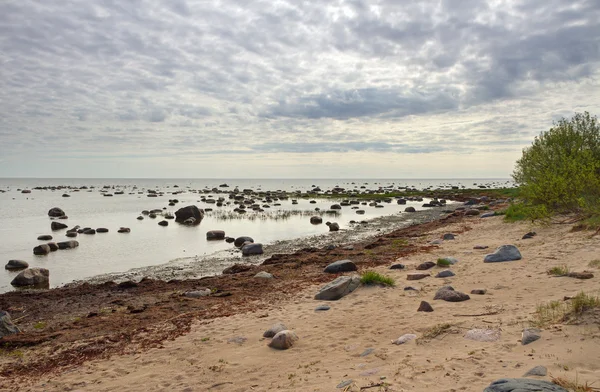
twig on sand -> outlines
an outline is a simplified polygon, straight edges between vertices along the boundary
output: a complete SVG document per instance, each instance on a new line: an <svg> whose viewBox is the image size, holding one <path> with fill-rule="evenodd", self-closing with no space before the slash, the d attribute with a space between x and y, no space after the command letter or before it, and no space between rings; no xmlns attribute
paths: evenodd
<svg viewBox="0 0 600 392"><path fill-rule="evenodd" d="M498 311L494 311L477 314L455 314L452 316L457 317L477 317L482 316L495 315L500 313L500 310L496 310Z"/></svg>
<svg viewBox="0 0 600 392"><path fill-rule="evenodd" d="M222 383L218 383L214 384L208 388L209 390L220 386L229 384L233 384L233 382L220 382Z"/></svg>
<svg viewBox="0 0 600 392"><path fill-rule="evenodd" d="M360 387L360 390L364 390L372 388L379 387L387 386L389 384L385 383L377 383L372 385Z"/></svg>

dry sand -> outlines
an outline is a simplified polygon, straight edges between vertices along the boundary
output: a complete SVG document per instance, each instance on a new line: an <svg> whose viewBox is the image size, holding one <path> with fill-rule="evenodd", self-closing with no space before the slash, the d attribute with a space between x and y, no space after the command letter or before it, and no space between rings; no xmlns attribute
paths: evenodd
<svg viewBox="0 0 600 392"><path fill-rule="evenodd" d="M397 280L396 288L362 287L338 301L328 302L332 310L315 313L314 308L324 302L312 299L319 286L308 289L291 302L284 302L254 313L196 323L188 334L164 343L163 347L133 355L115 356L108 360L93 361L59 376L43 376L36 385L21 390L65 391L335 391L339 382L352 379L348 391L383 382L390 384L387 388L371 388L366 391L481 391L493 380L506 377L519 377L536 365L546 366L550 375L568 377L600 386L600 331L598 320L578 325L557 325L543 328L541 339L526 346L520 344L521 332L534 312L537 304L575 294L580 291L599 294L598 275L588 280L548 276L545 271L550 267L566 264L574 271L591 270L597 275L600 271L587 266L589 262L600 258L600 236L590 238L590 232L570 232L571 225L553 225L549 227L534 227L527 223L507 224L499 217L485 219L473 218L465 221L472 229L458 235L454 241L446 241L431 253L421 253L399 261L413 267L406 271L379 269ZM406 276L419 262L432 261L442 256L453 256L461 261L451 268L457 275L447 279L429 278L413 282L406 281ZM299 335L298 343L286 352L267 348L268 339L262 339L262 333L279 320ZM488 245L491 250L502 244L516 244L524 257L521 261L484 264L483 257L490 250L473 250L474 245ZM446 284L467 293L476 288L487 288L486 295L472 295L469 301L454 303L432 300L436 290ZM502 336L497 342L478 342L465 339L463 334L471 328L498 329ZM452 323L451 329L430 340L421 338L425 331L439 323ZM462 230L463 223L438 230L416 241L424 243L440 237L444 233ZM390 342L407 333L415 333L420 338L403 345L395 345ZM416 312L422 299L430 302L435 310L431 313ZM522 235L533 228L539 234L532 239L521 240ZM420 292L402 290L407 285L420 286ZM247 339L239 344L232 340L240 337ZM374 349L369 355L361 356L367 349ZM467 316L496 312L485 316ZM435 266L432 275L440 269Z"/></svg>

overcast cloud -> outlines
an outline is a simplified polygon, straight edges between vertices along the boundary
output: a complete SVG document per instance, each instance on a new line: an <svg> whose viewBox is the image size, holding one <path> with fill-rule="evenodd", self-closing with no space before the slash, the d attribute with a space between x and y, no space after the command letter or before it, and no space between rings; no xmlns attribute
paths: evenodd
<svg viewBox="0 0 600 392"><path fill-rule="evenodd" d="M516 1L442 0L428 1L390 0L241 1L155 0L4 0L0 2L0 176L69 177L349 177L508 177L520 152L541 131L549 129L553 120L584 110L600 115L600 0L544 0Z"/></svg>

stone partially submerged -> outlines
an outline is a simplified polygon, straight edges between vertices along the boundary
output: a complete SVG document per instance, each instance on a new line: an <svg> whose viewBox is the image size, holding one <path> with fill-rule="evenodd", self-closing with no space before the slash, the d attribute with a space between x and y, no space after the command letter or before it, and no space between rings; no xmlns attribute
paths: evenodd
<svg viewBox="0 0 600 392"><path fill-rule="evenodd" d="M190 206L183 207L179 209L175 212L175 218L176 222L183 223L190 218L194 218L193 224L199 224L204 216L204 212L194 205L188 205ZM191 220L187 222L193 222Z"/></svg>
<svg viewBox="0 0 600 392"><path fill-rule="evenodd" d="M25 287L29 286L38 287L49 287L49 270L42 268L30 268L25 270L20 273L12 280L11 285L18 287Z"/></svg>
<svg viewBox="0 0 600 392"><path fill-rule="evenodd" d="M485 263L496 262L501 262L519 260L522 258L521 254L517 247L513 245L502 245L496 249L494 253L489 254L485 256L484 261Z"/></svg>
<svg viewBox="0 0 600 392"><path fill-rule="evenodd" d="M351 276L341 276L324 286L320 290L315 296L315 300L337 300L347 295L356 289L360 284L360 277L355 275Z"/></svg>

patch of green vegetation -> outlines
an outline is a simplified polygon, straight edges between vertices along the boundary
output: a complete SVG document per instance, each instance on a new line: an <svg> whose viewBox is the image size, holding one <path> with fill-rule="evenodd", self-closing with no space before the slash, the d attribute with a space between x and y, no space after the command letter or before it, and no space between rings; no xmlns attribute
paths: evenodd
<svg viewBox="0 0 600 392"><path fill-rule="evenodd" d="M392 247L397 249L401 249L409 245L409 243L407 240L403 239L396 239L392 241L391 245Z"/></svg>
<svg viewBox="0 0 600 392"><path fill-rule="evenodd" d="M600 259L598 259L591 261L588 265L589 267L596 268L600 268Z"/></svg>
<svg viewBox="0 0 600 392"><path fill-rule="evenodd" d="M202 342L206 342L210 340L210 338L209 337L205 337L201 339Z"/></svg>
<svg viewBox="0 0 600 392"><path fill-rule="evenodd" d="M528 205L522 202L512 203L504 213L504 220L507 222L515 222L525 220L530 220L533 222L537 220L545 221L551 216L546 206L542 205Z"/></svg>
<svg viewBox="0 0 600 392"><path fill-rule="evenodd" d="M452 265L452 264L449 260L442 258L438 258L436 264L440 267L448 267Z"/></svg>
<svg viewBox="0 0 600 392"><path fill-rule="evenodd" d="M551 268L546 272L550 275L557 276L566 276L570 271L570 270L567 265L564 265L560 266L556 266Z"/></svg>
<svg viewBox="0 0 600 392"><path fill-rule="evenodd" d="M34 329L44 329L46 326L47 325L46 322L41 321L37 321L33 326Z"/></svg>
<svg viewBox="0 0 600 392"><path fill-rule="evenodd" d="M391 286L391 287L395 286L395 280L392 278L378 273L374 271L365 271L361 276L361 283L367 285L374 285L376 284L386 286Z"/></svg>
<svg viewBox="0 0 600 392"><path fill-rule="evenodd" d="M533 326L543 327L551 324L573 320L588 310L600 308L600 297L581 292L569 301L553 301L543 304L537 305L533 320L531 322Z"/></svg>
<svg viewBox="0 0 600 392"><path fill-rule="evenodd" d="M20 350L9 350L1 349L0 347L0 357L7 356L5 357L10 357L19 358L19 359L24 357L24 353Z"/></svg>

